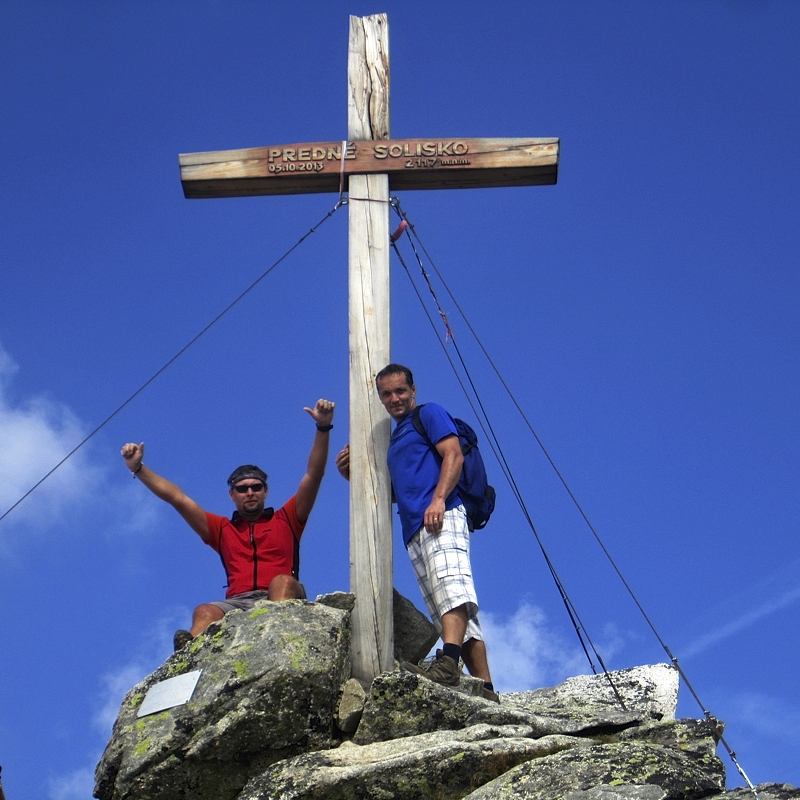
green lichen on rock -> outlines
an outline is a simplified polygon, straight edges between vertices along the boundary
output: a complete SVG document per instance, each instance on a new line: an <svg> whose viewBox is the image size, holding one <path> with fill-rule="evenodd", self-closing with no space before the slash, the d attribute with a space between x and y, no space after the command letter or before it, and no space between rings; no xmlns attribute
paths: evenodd
<svg viewBox="0 0 800 800"><path fill-rule="evenodd" d="M140 757L146 754L150 746L150 740L146 738L137 743L134 749L135 755Z"/></svg>
<svg viewBox="0 0 800 800"><path fill-rule="evenodd" d="M570 750L518 766L470 795L469 800L485 800L506 797L534 797L538 800L558 800L571 791L586 790L599 785L617 786L646 784L660 786L671 799L694 800L724 789L725 778L723 764L716 756L706 762L692 758L680 751L658 745L639 742L613 743Z"/></svg>
<svg viewBox="0 0 800 800"><path fill-rule="evenodd" d="M242 611L229 614L223 624L215 623L180 653L171 655L161 667L135 688L124 702L113 735L97 771L96 793L100 800L174 800L179 797L190 797L194 800L233 800L252 772L299 753L334 746L332 716L340 690L350 673L348 612L298 601L258 607L254 620ZM151 687L192 669L202 672L190 702L137 721L136 708Z"/></svg>
<svg viewBox="0 0 800 800"><path fill-rule="evenodd" d="M188 651L192 656L202 651L206 651L210 646L213 650L223 647L228 636L228 632L225 618L210 625L204 632L195 637L189 645Z"/></svg>
<svg viewBox="0 0 800 800"><path fill-rule="evenodd" d="M724 726L717 719L709 718L697 720L690 719L670 720L662 722L651 722L625 730L612 738L618 741L644 741L679 750L698 758L715 757L717 743Z"/></svg>
<svg viewBox="0 0 800 800"><path fill-rule="evenodd" d="M303 755L276 763L246 785L237 800L264 800L269 797L285 800L350 800L355 797L370 800L455 800L518 765L538 756L553 745L518 736L523 730L512 727L477 725L458 731L441 731L363 746L343 746L336 750ZM562 736L561 747L577 745Z"/></svg>
<svg viewBox="0 0 800 800"><path fill-rule="evenodd" d="M281 633L278 638L282 650L290 655L291 666L296 669L300 669L307 659L309 652L309 645L307 639L302 635L287 633Z"/></svg>
<svg viewBox="0 0 800 800"><path fill-rule="evenodd" d="M374 679L365 700L362 690L352 743L334 731L334 715L339 713L341 691L350 675L349 610L301 601L258 605L252 612L231 613L133 689L125 699L110 744L98 768L95 795L101 800L262 800L279 797L283 800L490 800L562 800L573 793L576 800L723 800L724 770L714 751L720 727L714 720L676 720L655 681L661 672L671 679L669 668L628 670L616 683L625 689L627 705L636 673L650 673L639 709L631 702L627 711L601 701L608 688L593 678L572 679L562 688L504 696L501 705L471 694L464 682L455 691L409 673L390 672ZM190 702L138 720L135 712L149 688L191 668L202 672ZM596 684L593 697L574 699L588 682ZM761 800L795 800L789 795Z"/></svg>
<svg viewBox="0 0 800 800"><path fill-rule="evenodd" d="M174 677L185 673L193 668L192 663L183 657L179 656L174 658L169 664L167 668L167 677Z"/></svg>

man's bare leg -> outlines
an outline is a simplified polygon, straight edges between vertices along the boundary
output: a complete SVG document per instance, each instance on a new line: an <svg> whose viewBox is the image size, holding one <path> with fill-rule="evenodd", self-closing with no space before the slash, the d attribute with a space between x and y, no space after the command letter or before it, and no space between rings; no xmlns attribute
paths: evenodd
<svg viewBox="0 0 800 800"><path fill-rule="evenodd" d="M224 616L224 612L217 606L212 604L203 604L195 608L193 615L192 626L190 630L192 637L196 637L205 631L208 626L214 622L221 620Z"/></svg>
<svg viewBox="0 0 800 800"><path fill-rule="evenodd" d="M466 632L468 621L468 615L465 605L461 605L443 614L441 618L442 632L441 638L444 643L449 644L453 644L461 647Z"/></svg>
<svg viewBox="0 0 800 800"><path fill-rule="evenodd" d="M303 587L296 579L289 575L277 575L270 584L268 594L269 599L277 601L292 599L302 599L304 595ZM194 609L192 624L190 631L191 637L196 637L205 631L209 625L224 618L224 611L214 604L203 604Z"/></svg>
<svg viewBox="0 0 800 800"><path fill-rule="evenodd" d="M492 683L489 668L485 643L482 640L471 638L464 643L462 649L462 659L470 674L481 679L486 683Z"/></svg>
<svg viewBox="0 0 800 800"><path fill-rule="evenodd" d="M268 591L268 597L270 601L279 601L293 599L305 599L305 593L302 585L295 578L290 575L276 575L270 583Z"/></svg>
<svg viewBox="0 0 800 800"><path fill-rule="evenodd" d="M401 670L419 674L439 684L453 687L458 686L460 675L458 664L459 655L468 624L468 616L465 604L441 615L441 623L442 627L441 636L444 646L443 651L437 651L437 658L429 664L424 666L415 665L408 662L401 662ZM445 657L440 659L440 653ZM454 652L451 648L458 648Z"/></svg>

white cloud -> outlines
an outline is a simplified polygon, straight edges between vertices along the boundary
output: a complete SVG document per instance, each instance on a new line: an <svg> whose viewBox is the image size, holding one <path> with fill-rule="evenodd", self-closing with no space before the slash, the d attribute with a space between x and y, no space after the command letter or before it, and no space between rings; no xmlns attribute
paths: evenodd
<svg viewBox="0 0 800 800"><path fill-rule="evenodd" d="M172 651L172 636L176 628L183 626L189 617L189 609L180 607L172 609L159 619L154 624L141 638L138 651L128 663L102 676L100 680L101 685L98 695L98 708L91 721L92 726L101 738L101 750L109 738L125 694L144 678L162 664ZM94 766L101 756L97 753L91 756L91 766L76 769L63 776L50 779L49 800L90 800L94 789Z"/></svg>
<svg viewBox="0 0 800 800"><path fill-rule="evenodd" d="M138 651L128 663L101 677L100 707L92 719L92 726L106 736L110 736L111 730L119 712L122 700L127 692L160 665L172 651L172 638L175 630L180 627L185 627L190 617L189 609L176 607L157 620L149 630L144 633Z"/></svg>
<svg viewBox="0 0 800 800"><path fill-rule="evenodd" d="M67 775L50 781L49 794L50 800L90 800L93 794L94 786L94 770L88 767L73 771Z"/></svg>
<svg viewBox="0 0 800 800"><path fill-rule="evenodd" d="M0 345L0 384L7 382L18 370L18 366L4 349Z"/></svg>
<svg viewBox="0 0 800 800"><path fill-rule="evenodd" d="M0 513L4 513L78 444L86 436L87 428L65 405L40 397L31 398L16 404L10 400L8 388L18 368L6 351L0 346L0 476ZM34 494L23 502L25 515L28 520L35 520L39 528L43 521L55 519L65 507L78 501L87 493L87 487L98 477L98 469L89 464L85 451L78 451L47 480L47 504L37 504Z"/></svg>
<svg viewBox="0 0 800 800"><path fill-rule="evenodd" d="M142 660L137 660L103 676L101 680L103 685L102 693L104 701L102 706L92 719L93 727L110 735L111 730L119 712L122 700L127 692L148 674L148 670Z"/></svg>
<svg viewBox="0 0 800 800"><path fill-rule="evenodd" d="M742 693L731 697L729 708L726 715L726 722L732 729L735 725L748 728L762 736L775 740L783 745L794 743L800 745L800 707L785 700L756 693Z"/></svg>
<svg viewBox="0 0 800 800"><path fill-rule="evenodd" d="M587 661L579 645L565 642L560 632L548 625L545 615L539 608L523 602L511 618L504 621L492 613L481 612L481 624L485 636L494 685L498 691L525 691L554 685L569 677L586 673ZM604 661L608 653L604 651Z"/></svg>
<svg viewBox="0 0 800 800"><path fill-rule="evenodd" d="M684 649L681 655L684 659L699 654L715 643L731 636L761 619L791 604L800 599L800 585L796 585L791 588L782 592L779 596L768 600L757 607L746 612L729 623L710 633L701 636Z"/></svg>
<svg viewBox="0 0 800 800"><path fill-rule="evenodd" d="M16 403L11 399L10 384L19 368L0 344L0 515L4 514L82 441L90 430L66 405L41 397L28 398ZM106 467L97 462L88 444L76 452L0 522L0 549L19 539L19 533L42 533L64 525L65 516L83 511L93 499L92 488L105 479ZM108 528L115 536L122 532L138 535L154 530L162 512L160 501L148 494L126 492L121 494L113 509L107 509ZM123 483L129 473L121 469L107 479Z"/></svg>

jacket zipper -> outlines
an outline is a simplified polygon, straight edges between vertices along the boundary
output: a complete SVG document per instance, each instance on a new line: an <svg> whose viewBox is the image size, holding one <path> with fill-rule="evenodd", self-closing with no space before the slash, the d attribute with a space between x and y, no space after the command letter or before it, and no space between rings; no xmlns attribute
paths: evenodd
<svg viewBox="0 0 800 800"><path fill-rule="evenodd" d="M258 559L256 543L254 535L254 522L250 522L249 525L250 537L250 541L253 551L253 591L256 591L258 587L257 575L258 565Z"/></svg>

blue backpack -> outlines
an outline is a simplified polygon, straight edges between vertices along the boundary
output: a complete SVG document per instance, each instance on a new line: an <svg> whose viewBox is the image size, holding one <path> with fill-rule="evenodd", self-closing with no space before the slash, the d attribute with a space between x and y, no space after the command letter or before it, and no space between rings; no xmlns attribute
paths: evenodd
<svg viewBox="0 0 800 800"><path fill-rule="evenodd" d="M472 428L461 419L454 418L464 460L461 475L457 485L458 493L466 509L469 528L472 531L482 529L487 523L495 507L495 490L488 483L484 462L477 445L477 436ZM415 429L424 439L441 464L441 457L426 431L420 419L420 411L424 404L415 407L412 413L412 422Z"/></svg>

